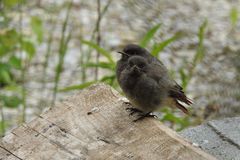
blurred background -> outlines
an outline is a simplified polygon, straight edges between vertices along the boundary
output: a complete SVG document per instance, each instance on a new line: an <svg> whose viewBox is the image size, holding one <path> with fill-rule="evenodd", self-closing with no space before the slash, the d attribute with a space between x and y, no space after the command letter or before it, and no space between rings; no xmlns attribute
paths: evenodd
<svg viewBox="0 0 240 160"><path fill-rule="evenodd" d="M171 1L161 0L124 0L120 1L114 0L37 0L33 1L21 0L0 0L0 125L0 133L2 137L10 129L24 122L31 120L48 107L53 106L56 101L60 101L86 87L94 83L105 82L121 92L116 80L115 71L115 65L120 56L115 52L123 49L126 44L134 43L146 48L155 56L159 58L169 69L169 73L178 83L182 85L185 91L195 103L190 107L191 115L187 116L176 110L164 107L158 118L167 125L178 131L190 126L197 125L209 120L240 115L240 45L240 0L194 0L190 1L186 0Z"/></svg>

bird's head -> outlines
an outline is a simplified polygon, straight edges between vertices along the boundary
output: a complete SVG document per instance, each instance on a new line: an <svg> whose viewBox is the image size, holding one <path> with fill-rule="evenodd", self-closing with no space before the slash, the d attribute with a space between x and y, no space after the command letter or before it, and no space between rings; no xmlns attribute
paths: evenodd
<svg viewBox="0 0 240 160"><path fill-rule="evenodd" d="M128 67L131 72L135 74L137 74L145 72L146 68L148 64L146 59L144 57L138 56L133 56L129 58L128 61Z"/></svg>
<svg viewBox="0 0 240 160"><path fill-rule="evenodd" d="M148 51L141 47L135 44L129 44L123 49L124 50L117 53L123 54L122 55L122 59L123 59L127 60L129 57L134 56L138 56L147 57L149 53L148 52Z"/></svg>

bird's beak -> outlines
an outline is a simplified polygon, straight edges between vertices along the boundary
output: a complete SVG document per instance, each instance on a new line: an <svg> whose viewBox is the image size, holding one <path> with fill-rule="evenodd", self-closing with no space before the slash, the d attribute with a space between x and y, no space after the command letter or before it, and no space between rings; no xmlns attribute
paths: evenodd
<svg viewBox="0 0 240 160"><path fill-rule="evenodd" d="M130 56L126 53L121 51L117 51L117 53L121 53L119 54L125 55L129 57Z"/></svg>
<svg viewBox="0 0 240 160"><path fill-rule="evenodd" d="M140 70L140 68L136 65L134 65L133 68L133 70L139 72Z"/></svg>

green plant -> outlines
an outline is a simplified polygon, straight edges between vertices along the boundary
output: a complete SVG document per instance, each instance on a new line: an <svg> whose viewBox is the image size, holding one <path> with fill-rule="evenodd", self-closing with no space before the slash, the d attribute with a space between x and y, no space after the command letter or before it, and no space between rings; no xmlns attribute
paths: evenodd
<svg viewBox="0 0 240 160"><path fill-rule="evenodd" d="M73 2L71 1L68 6L67 13L64 21L62 26L61 37L59 47L58 59L58 63L56 67L54 83L53 93L52 106L55 102L55 101L58 89L59 81L62 71L64 63L64 58L67 52L68 46L68 44L71 38L71 30L66 37L66 35L65 35L68 22L69 18L69 16L72 5Z"/></svg>
<svg viewBox="0 0 240 160"><path fill-rule="evenodd" d="M22 23L23 19L22 14L22 3L20 3L18 4L19 14L19 27L18 25L19 31L19 36L18 40L20 45L20 47L18 50L20 55L22 65L21 70L21 92L22 106L23 106L21 122L25 122L26 118L26 114L27 102L26 104L27 98L27 90L25 85L26 81L26 74L31 62L31 61L35 55L36 52L35 45L31 38L23 33L23 28ZM41 20L40 18L32 17L32 19L31 23L33 32L35 32L37 36L37 37L42 36L42 32L36 31L36 26L39 25L38 27L39 31L41 27L42 27L39 22L41 22ZM34 22L34 19L37 19L37 21Z"/></svg>
<svg viewBox="0 0 240 160"><path fill-rule="evenodd" d="M36 36L37 41L40 43L42 43L43 39L43 34L44 30L43 29L42 19L38 16L32 16L31 19L31 27Z"/></svg>
<svg viewBox="0 0 240 160"><path fill-rule="evenodd" d="M181 80L182 84L181 85L185 91L190 81L193 76L194 71L197 65L198 64L202 61L205 55L204 41L205 31L206 33L206 29L208 22L206 18L199 28L198 35L198 43L197 50L192 60L192 66L188 67L186 66L182 66L179 70ZM184 64L188 64L190 63L186 63ZM185 69L188 68L188 70Z"/></svg>
<svg viewBox="0 0 240 160"><path fill-rule="evenodd" d="M21 1L8 0L10 1L5 1L1 2L3 7L0 12L0 17L3 19L0 23L2 29L0 32L0 86L1 94L0 92L1 120L1 135L4 135L5 127L9 125L4 117L4 108L8 107L12 109L18 108L19 106L23 106L22 115L22 122L26 121L25 120L26 101L27 93L25 86L25 75L31 61L35 54L35 44L32 35L27 35L23 33L22 26L22 19L21 6L24 5L24 1L20 0ZM10 27L9 23L10 23L12 19L9 15L13 10L13 7L15 12L19 13L19 25ZM41 36L41 33L38 33L38 36ZM39 29L42 26L38 26Z"/></svg>
<svg viewBox="0 0 240 160"><path fill-rule="evenodd" d="M235 7L233 7L230 11L230 20L232 27L232 28L236 28L236 27L238 20L238 9Z"/></svg>
<svg viewBox="0 0 240 160"><path fill-rule="evenodd" d="M21 60L20 58L15 55L14 56L15 49L18 45L18 38L19 36L15 29L6 29L5 31L0 33L0 89L3 90L7 87L15 83L17 83L17 77L15 77L14 72L16 71L20 71L21 67L22 67ZM10 95L12 96L6 95L6 92L1 92L0 94L1 118L1 130L0 134L4 136L6 124L5 123L4 112L4 108L7 107L13 108L18 107L21 103L20 101L11 103L11 100L14 100L13 96L14 97L18 96L19 94L18 92L14 92Z"/></svg>
<svg viewBox="0 0 240 160"><path fill-rule="evenodd" d="M47 47L46 52L44 58L43 67L42 82L42 88L44 89L46 84L46 80L47 74L46 76L48 66L49 64L49 58L51 53L53 38L53 33L54 33L53 31L55 27L55 23L52 27L51 32L49 34L47 41ZM51 21L52 23L52 18Z"/></svg>
<svg viewBox="0 0 240 160"><path fill-rule="evenodd" d="M90 81L84 82L80 84L66 87L59 90L63 92L70 91L78 89L82 89L94 83L99 82L104 82L111 85L115 88L119 88L116 80L115 69L116 65L111 54L111 52L99 46L98 44L91 41L88 41L81 39L81 44L87 46L101 55L105 60L100 61L96 62L86 61L83 65L84 68L96 68L107 70L107 74L97 80ZM188 68L187 66L182 66L179 72L181 79L182 85L185 90L191 79L194 71L197 64L201 62L205 54L203 40L204 42L204 36L207 24L207 20L205 20L199 28L198 37L198 44L196 52L192 61L192 66ZM153 39L162 25L158 24L149 29L149 30L143 37L139 44L143 47L147 47L151 48L151 54L156 57L159 57L159 54L169 45L183 36L182 32L178 32L169 38L161 42L154 42ZM175 114L173 109L167 108L162 108L163 117L159 120L166 122L171 123L172 128L176 129L178 131L183 129L190 125L190 117L188 116L179 117ZM185 63L188 64L190 63Z"/></svg>
<svg viewBox="0 0 240 160"><path fill-rule="evenodd" d="M112 2L112 0L108 0L102 10L101 0L97 0L97 18L96 22L95 27L93 30L90 40L90 42L96 43L96 45L100 46L101 40L101 32L100 34L101 27L100 27L103 16L105 15L108 9ZM83 65L85 62L89 62L92 56L92 48L90 47L89 46L88 51L85 52L86 54L81 53L80 64L82 64L82 71L81 69L82 74L81 78L83 83L84 82L86 81L86 69L84 65ZM98 78L99 67L95 67L95 71L94 78L96 81ZM96 52L96 63L98 63L99 62L100 54L99 52ZM80 39L81 40L82 40L81 36Z"/></svg>
<svg viewBox="0 0 240 160"><path fill-rule="evenodd" d="M78 85L71 86L64 88L63 88L58 91L68 91L77 89L81 88L81 89L88 85L93 83L94 82L104 82L114 87L115 88L119 88L117 82L115 73L115 69L116 63L115 63L111 54L110 51L106 50L95 43L91 41L81 40L81 43L88 46L90 48L94 50L106 59L105 61L94 62L90 62L88 61L84 63L82 67L87 68L98 68L103 69L108 71L108 74L100 78L100 79L88 82L84 82ZM160 27L160 24L156 24L158 25L152 27L143 37L139 44L144 47L149 45L151 40L152 40ZM178 38L179 38L179 33L176 33L174 36L158 44L154 43L154 46L158 48L152 48L156 51L154 52L155 56L158 56L159 52L160 52L166 47Z"/></svg>
<svg viewBox="0 0 240 160"><path fill-rule="evenodd" d="M159 53L160 53L169 45L173 42L180 38L181 36L182 38L182 36L181 32L178 32L176 33L171 37L159 43L154 43L152 49L151 54L156 57L159 57Z"/></svg>
<svg viewBox="0 0 240 160"><path fill-rule="evenodd" d="M159 29L161 25L162 24L158 24L156 25L149 29L149 30L144 36L140 42L139 45L144 48L146 48L150 42L154 37L154 36L157 32Z"/></svg>
<svg viewBox="0 0 240 160"><path fill-rule="evenodd" d="M81 39L82 44L84 44L91 48L95 50L101 55L106 58L107 61L103 62L104 61L97 62L99 63L93 62L85 62L87 63L83 64L85 66L83 67L90 68L96 68L96 67L107 70L111 73L110 74L102 77L101 79L88 82L84 82L78 85L70 86L67 87L59 90L60 91L68 91L78 89L82 89L96 82L105 82L111 85L116 87L117 86L115 72L115 65L116 65L114 61L112 56L109 51L108 51L96 44L90 41L82 40Z"/></svg>
<svg viewBox="0 0 240 160"><path fill-rule="evenodd" d="M207 24L207 20L205 20L201 25L199 28L198 35L198 44L196 52L192 60L192 65L191 67L183 66L179 69L179 72L181 80L181 86L182 86L184 91L186 91L186 89L189 83L193 76L193 74L197 65L198 64L202 61L205 55L204 40ZM161 121L166 122L170 122L172 126L172 128L176 128L177 131L179 131L187 127L191 124L190 121L190 117L187 115L181 118L176 116L170 109L164 109L161 111L165 114L164 115L161 119ZM187 62L183 64L190 64ZM186 69L187 67L188 69L188 70Z"/></svg>
<svg viewBox="0 0 240 160"><path fill-rule="evenodd" d="M176 131L180 131L185 128L191 125L190 121L190 117L188 116L181 117L174 114L174 110L168 107L164 107L161 109L161 113L163 114L161 118L159 119L163 122L165 122L170 123L170 127L175 129Z"/></svg>

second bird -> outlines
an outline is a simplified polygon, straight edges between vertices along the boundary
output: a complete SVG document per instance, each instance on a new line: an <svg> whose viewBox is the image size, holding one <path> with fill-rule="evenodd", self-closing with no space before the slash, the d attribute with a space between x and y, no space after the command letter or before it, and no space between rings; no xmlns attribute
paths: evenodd
<svg viewBox="0 0 240 160"><path fill-rule="evenodd" d="M180 101L188 105L192 103L186 96L183 91L181 86L180 86L173 80L169 77L168 72L165 66L158 59L154 57L146 50L138 45L130 44L125 47L122 51L117 53L123 54L121 58L117 63L117 67L116 71L119 84L126 96L134 107L135 108L129 108L132 114L137 112L139 116L135 121L142 119L147 116L149 116L151 112L156 111L160 108L165 105L171 105L175 106L180 109L187 114L188 110L178 101Z"/></svg>

